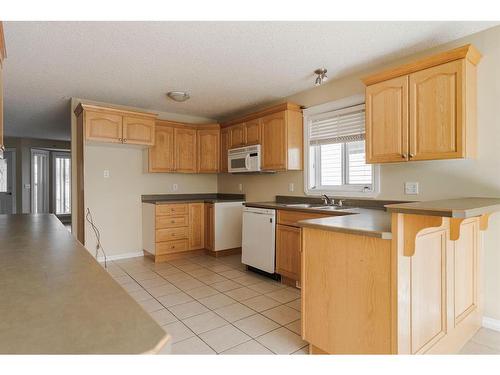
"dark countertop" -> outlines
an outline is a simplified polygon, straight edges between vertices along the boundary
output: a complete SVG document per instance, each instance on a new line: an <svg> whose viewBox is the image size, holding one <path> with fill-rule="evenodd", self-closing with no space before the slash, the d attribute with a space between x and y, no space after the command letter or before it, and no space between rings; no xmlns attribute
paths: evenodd
<svg viewBox="0 0 500 375"><path fill-rule="evenodd" d="M263 202L247 202L244 206L251 207L284 210L296 211L329 215L331 217L303 220L298 223L299 226L359 235L388 239L392 239L391 226L391 215L383 209L375 208L359 208L346 206L345 208L333 211L324 210L312 207L308 208L286 206L291 203Z"/></svg>
<svg viewBox="0 0 500 375"><path fill-rule="evenodd" d="M0 215L0 354L130 354L156 352L164 346L169 336L126 292L70 233L53 214L38 214L34 215Z"/></svg>
<svg viewBox="0 0 500 375"><path fill-rule="evenodd" d="M420 202L403 203L386 205L388 212L411 214L415 214L458 218L468 218L490 213L500 211L500 198L467 197L469 198L461 198Z"/></svg>
<svg viewBox="0 0 500 375"><path fill-rule="evenodd" d="M174 203L210 203L233 202L240 202L245 201L245 195L241 194L231 194L211 193L203 194L167 194L147 195L143 195L141 198L143 203L159 204Z"/></svg>

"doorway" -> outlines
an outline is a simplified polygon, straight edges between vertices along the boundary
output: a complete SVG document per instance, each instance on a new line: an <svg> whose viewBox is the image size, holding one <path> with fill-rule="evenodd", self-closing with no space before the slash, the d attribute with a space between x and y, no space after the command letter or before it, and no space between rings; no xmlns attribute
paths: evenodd
<svg viewBox="0 0 500 375"><path fill-rule="evenodd" d="M16 149L8 148L3 153L3 159L0 159L0 214L11 214L16 213Z"/></svg>
<svg viewBox="0 0 500 375"><path fill-rule="evenodd" d="M50 187L49 172L49 162L50 152L46 150L36 149L32 149L31 152L31 213L35 214L38 213L49 213L49 191Z"/></svg>

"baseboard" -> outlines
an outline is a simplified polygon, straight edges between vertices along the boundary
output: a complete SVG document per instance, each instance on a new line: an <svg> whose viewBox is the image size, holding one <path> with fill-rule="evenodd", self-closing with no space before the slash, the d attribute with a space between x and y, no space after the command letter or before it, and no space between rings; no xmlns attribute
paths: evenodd
<svg viewBox="0 0 500 375"><path fill-rule="evenodd" d="M110 255L106 257L107 261L111 261L124 259L137 257L141 257L144 255L142 251L140 252L133 252L125 253L114 255ZM99 262L104 262L104 256L100 254L97 258L98 263Z"/></svg>
<svg viewBox="0 0 500 375"><path fill-rule="evenodd" d="M237 248L236 248L221 250L215 251L207 249L206 252L209 255L215 257L219 257L232 255L241 254L243 248L239 247Z"/></svg>
<svg viewBox="0 0 500 375"><path fill-rule="evenodd" d="M487 317L483 317L482 321L482 325L485 329L486 328L500 332L500 320L495 319Z"/></svg>

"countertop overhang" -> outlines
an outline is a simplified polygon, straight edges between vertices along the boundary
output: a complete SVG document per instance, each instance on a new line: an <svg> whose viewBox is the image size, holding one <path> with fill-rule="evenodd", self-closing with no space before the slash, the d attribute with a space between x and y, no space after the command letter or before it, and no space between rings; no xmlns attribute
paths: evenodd
<svg viewBox="0 0 500 375"><path fill-rule="evenodd" d="M70 233L53 214L17 215L0 215L0 354L127 354L154 353L161 349L168 340L168 335L126 292Z"/></svg>

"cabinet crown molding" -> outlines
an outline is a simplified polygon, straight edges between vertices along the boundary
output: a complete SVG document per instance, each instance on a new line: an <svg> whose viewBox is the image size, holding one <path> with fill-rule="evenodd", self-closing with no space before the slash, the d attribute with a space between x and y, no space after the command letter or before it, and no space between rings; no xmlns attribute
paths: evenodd
<svg viewBox="0 0 500 375"><path fill-rule="evenodd" d="M302 112L302 107L297 104L289 102L278 104L246 115L235 118L233 120L227 121L221 124L222 128L228 127L240 123L253 120L261 117L275 113L280 112L287 110L291 111Z"/></svg>
<svg viewBox="0 0 500 375"><path fill-rule="evenodd" d="M78 116L85 110L89 110L99 112L110 112L124 115L133 116L146 117L157 118L158 114L133 110L122 109L118 108L87 104L79 103L74 111L75 115Z"/></svg>
<svg viewBox="0 0 500 375"><path fill-rule="evenodd" d="M410 74L422 70L449 62L461 59L466 59L474 65L477 65L482 57L480 52L471 44L466 44L466 45L450 50L414 61L414 62L409 63L385 70L362 78L362 82L367 86L394 78Z"/></svg>

